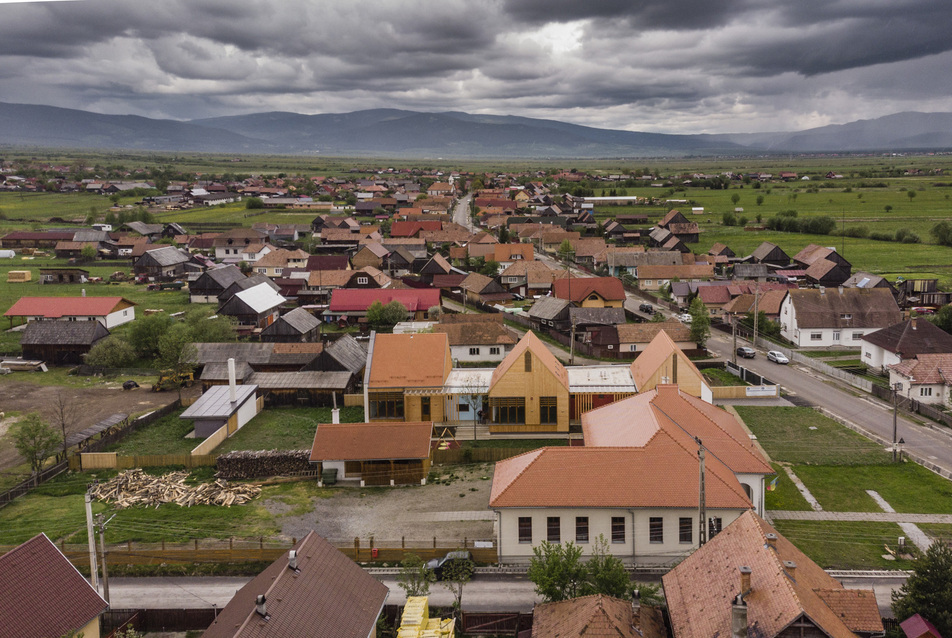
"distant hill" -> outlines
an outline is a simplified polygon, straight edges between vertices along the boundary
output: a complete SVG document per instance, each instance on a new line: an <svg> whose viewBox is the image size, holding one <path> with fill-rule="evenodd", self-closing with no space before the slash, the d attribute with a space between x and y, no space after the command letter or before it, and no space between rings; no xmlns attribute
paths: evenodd
<svg viewBox="0 0 952 638"><path fill-rule="evenodd" d="M902 113L879 118L797 132L701 135L673 135L600 129L556 121L510 116L475 115L460 112L426 113L393 109L377 109L338 114L305 115L287 112L273 112L195 120L187 122L131 116L107 115L48 106L0 103L0 145L60 148L119 149L166 151L434 158L494 157L505 158L614 158L742 155L755 153L887 151L892 150L935 150L952 147L952 113Z"/></svg>

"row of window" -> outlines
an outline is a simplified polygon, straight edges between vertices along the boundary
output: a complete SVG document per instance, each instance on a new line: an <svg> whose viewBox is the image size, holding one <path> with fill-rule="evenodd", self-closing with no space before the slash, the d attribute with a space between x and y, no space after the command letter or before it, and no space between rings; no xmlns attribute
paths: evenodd
<svg viewBox="0 0 952 638"><path fill-rule="evenodd" d="M481 351L481 347L469 347L469 355L476 356L480 355ZM500 347L489 347L489 355L500 355Z"/></svg>
<svg viewBox="0 0 952 638"><path fill-rule="evenodd" d="M525 397L490 397L489 402L490 412L492 422L500 424L525 424ZM539 406L540 424L558 424L558 404L557 397L539 397Z"/></svg>
<svg viewBox="0 0 952 638"><path fill-rule="evenodd" d="M811 332L810 337L811 341L822 341L823 337L823 332ZM860 341L865 334L862 332L855 332L851 334L852 341ZM838 342L841 340L841 335L840 331L834 331L832 334L833 341Z"/></svg>
<svg viewBox="0 0 952 638"><path fill-rule="evenodd" d="M611 517L611 543L616 544L624 544L626 540L626 526L625 517ZM546 518L546 541L553 543L561 543L561 517L554 516ZM575 517L575 542L580 544L589 543L590 539L589 524L589 517ZM519 543L530 545L533 541L532 517L519 517L518 524Z"/></svg>
<svg viewBox="0 0 952 638"><path fill-rule="evenodd" d="M694 544L693 532L696 524L695 519L690 517L679 517L678 523L679 542L683 544ZM616 544L624 544L626 540L626 517L611 517L611 543ZM649 517L649 543L664 543L665 532L663 517ZM546 518L546 540L551 543L562 543L561 532L561 517L551 516ZM577 516L575 520L575 535L574 542L580 544L590 543L589 517ZM518 536L520 544L531 544L533 540L532 517L518 517ZM722 530L722 518L708 518L708 538L712 538Z"/></svg>

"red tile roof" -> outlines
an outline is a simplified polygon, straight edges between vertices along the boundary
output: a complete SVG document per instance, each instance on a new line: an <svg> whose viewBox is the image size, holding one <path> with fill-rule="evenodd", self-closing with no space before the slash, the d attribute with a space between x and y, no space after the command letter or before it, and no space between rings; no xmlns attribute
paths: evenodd
<svg viewBox="0 0 952 638"><path fill-rule="evenodd" d="M552 289L555 297L579 303L587 298L590 294L595 293L607 301L624 300L626 296L622 282L614 277L605 277L577 278L573 277L554 280Z"/></svg>
<svg viewBox="0 0 952 638"><path fill-rule="evenodd" d="M365 638L374 634L376 622L388 595L388 589L315 532L311 532L295 546L299 569L291 570L286 553L238 591L202 636L206 638L263 638L285 636L321 636L347 638ZM265 595L267 620L256 613L255 599L259 595Z"/></svg>
<svg viewBox="0 0 952 638"><path fill-rule="evenodd" d="M394 221L391 226L390 233L390 237L414 237L422 230L430 230L437 231L442 230L442 222L438 220L432 221Z"/></svg>
<svg viewBox="0 0 952 638"><path fill-rule="evenodd" d="M698 461L696 444L688 448L662 429L643 447L553 447L543 448L497 463L490 498L490 507L579 507L642 508L647 507L696 508L698 504ZM706 467L706 502L708 508L746 510L752 506L730 468L710 457Z"/></svg>
<svg viewBox="0 0 952 638"><path fill-rule="evenodd" d="M420 334L377 334L373 340L368 383L368 388L397 388L442 386L452 367L451 355L447 335L440 333L422 333Z"/></svg>
<svg viewBox="0 0 952 638"><path fill-rule="evenodd" d="M82 628L107 608L107 604L46 536L41 533L0 557L0 624L4 635L20 638L44 638L57 637Z"/></svg>
<svg viewBox="0 0 952 638"><path fill-rule="evenodd" d="M741 591L740 566L751 567L750 591L746 598L748 627L758 627L758 635L766 638L780 635L794 620L803 619L815 624L830 638L855 638L855 631L878 633L883 631L874 592L860 589L860 595L837 596L829 594L828 590L842 590L842 585L831 577L771 526L753 512L746 512L662 578L675 638L694 638L731 635L732 602ZM767 534L776 534L775 548L768 543Z"/></svg>
<svg viewBox="0 0 952 638"><path fill-rule="evenodd" d="M331 313L361 312L366 311L371 304L378 300L385 305L395 300L405 306L409 312L424 311L434 306L440 306L440 289L334 289L332 293L330 308Z"/></svg>
<svg viewBox="0 0 952 638"><path fill-rule="evenodd" d="M21 297L11 308L5 312L3 316L40 316L50 318L57 318L71 316L105 316L119 309L120 304L126 304L122 307L129 307L137 305L132 302L121 297Z"/></svg>
<svg viewBox="0 0 952 638"><path fill-rule="evenodd" d="M533 611L532 638L640 638L641 634L635 629L634 616L631 602L599 594L537 605Z"/></svg>
<svg viewBox="0 0 952 638"><path fill-rule="evenodd" d="M316 430L310 457L310 462L327 461L406 460L426 459L430 454L430 445L433 423L429 422L385 422L365 423L319 424Z"/></svg>

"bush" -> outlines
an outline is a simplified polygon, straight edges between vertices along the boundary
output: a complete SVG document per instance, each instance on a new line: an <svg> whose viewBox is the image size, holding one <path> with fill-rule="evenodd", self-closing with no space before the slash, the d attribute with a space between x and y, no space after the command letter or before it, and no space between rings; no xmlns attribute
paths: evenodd
<svg viewBox="0 0 952 638"><path fill-rule="evenodd" d="M85 363L92 366L98 366L110 368L119 368L130 367L135 362L136 354L132 345L125 340L113 335L102 340L93 346L85 358Z"/></svg>
<svg viewBox="0 0 952 638"><path fill-rule="evenodd" d="M869 231L868 227L864 226L852 226L844 230L843 235L848 237L865 238L869 236Z"/></svg>
<svg viewBox="0 0 952 638"><path fill-rule="evenodd" d="M877 241L891 242L894 241L894 237L892 234L880 232L872 232L869 236L870 239Z"/></svg>
<svg viewBox="0 0 952 638"><path fill-rule="evenodd" d="M263 200L259 197L250 197L245 200L245 209L263 209L264 207Z"/></svg>

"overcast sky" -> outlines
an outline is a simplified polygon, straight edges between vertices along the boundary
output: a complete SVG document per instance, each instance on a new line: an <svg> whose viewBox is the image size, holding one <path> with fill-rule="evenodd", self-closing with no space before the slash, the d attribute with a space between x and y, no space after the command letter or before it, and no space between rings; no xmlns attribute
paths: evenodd
<svg viewBox="0 0 952 638"><path fill-rule="evenodd" d="M276 110L309 113L347 112L381 107L539 117L604 128L673 133L794 130L875 117L901 111L952 111L952 12L946 0L434 0L81 0L57 2L0 2L0 101L45 104L108 113L186 119Z"/></svg>

